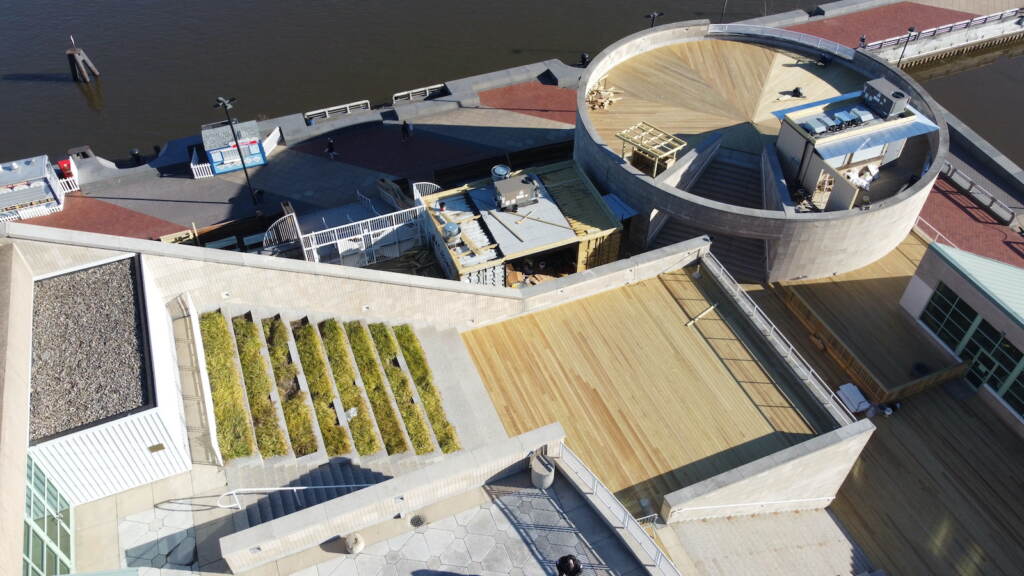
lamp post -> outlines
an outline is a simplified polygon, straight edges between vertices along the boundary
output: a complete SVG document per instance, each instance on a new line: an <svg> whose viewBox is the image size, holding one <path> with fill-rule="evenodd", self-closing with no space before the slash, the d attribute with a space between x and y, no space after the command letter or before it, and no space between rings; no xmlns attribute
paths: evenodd
<svg viewBox="0 0 1024 576"><path fill-rule="evenodd" d="M650 27L651 28L655 27L657 18L664 15L664 13L659 11L655 11L647 14L643 17L650 19L651 22Z"/></svg>
<svg viewBox="0 0 1024 576"><path fill-rule="evenodd" d="M901 63L907 48L916 29L914 26L908 28L907 40L904 45L897 63L897 68L901 67Z"/></svg>
<svg viewBox="0 0 1024 576"><path fill-rule="evenodd" d="M248 190L254 204L259 204L254 188L252 186L250 178L236 131L229 111L233 108L233 104L237 99L233 97L218 97L214 107L223 109L236 146L236 150L244 173Z"/></svg>

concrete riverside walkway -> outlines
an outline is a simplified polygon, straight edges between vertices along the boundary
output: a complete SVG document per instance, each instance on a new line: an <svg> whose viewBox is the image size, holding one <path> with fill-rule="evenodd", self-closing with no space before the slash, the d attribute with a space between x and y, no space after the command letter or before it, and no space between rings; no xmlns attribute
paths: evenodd
<svg viewBox="0 0 1024 576"><path fill-rule="evenodd" d="M572 141L575 116L575 69L560 65L560 74L569 76L565 88L541 79L544 65L533 65L540 76L459 96L457 101L423 102L401 105L383 116L379 111L363 112L363 116L334 129L324 130L332 123L288 130L292 138L272 152L266 165L249 170L255 187L264 191L257 203L249 196L242 171L203 179L192 179L185 149L195 138L176 139L164 154L146 166L117 170L108 162L90 159L83 163L82 197L119 207L117 226L99 210L67 210L60 217L27 221L67 229L94 231L108 225L116 233L152 239L168 233L168 229L203 228L235 220L280 212L280 203L288 199L299 214L356 202L356 192L375 192L378 178L433 181L438 170L493 159L506 162L509 153ZM412 124L411 137L403 139L399 115ZM336 154L330 158L326 152L327 138L333 139ZM507 70L477 77L485 79Z"/></svg>

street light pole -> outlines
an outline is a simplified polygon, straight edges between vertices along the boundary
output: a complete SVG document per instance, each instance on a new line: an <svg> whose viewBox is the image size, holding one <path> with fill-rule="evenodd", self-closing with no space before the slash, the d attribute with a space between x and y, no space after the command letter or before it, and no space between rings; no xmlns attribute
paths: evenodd
<svg viewBox="0 0 1024 576"><path fill-rule="evenodd" d="M651 20L650 28L655 27L657 18L665 14L662 12L657 11L646 14L645 17Z"/></svg>
<svg viewBox="0 0 1024 576"><path fill-rule="evenodd" d="M259 204L254 188L251 183L250 177L244 160L244 156L239 141L229 110L233 108L233 104L237 99L233 97L218 97L214 108L223 108L225 112L226 118L233 137L245 177L248 190L254 204Z"/></svg>
<svg viewBox="0 0 1024 576"><path fill-rule="evenodd" d="M904 45L897 63L897 68L901 67L902 60L913 35L916 30L917 29L912 26L908 28L907 40Z"/></svg>

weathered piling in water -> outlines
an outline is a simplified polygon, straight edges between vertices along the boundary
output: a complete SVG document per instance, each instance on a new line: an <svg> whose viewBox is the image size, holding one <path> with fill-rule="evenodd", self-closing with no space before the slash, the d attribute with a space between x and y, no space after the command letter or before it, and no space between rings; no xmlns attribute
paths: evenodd
<svg viewBox="0 0 1024 576"><path fill-rule="evenodd" d="M66 50L66 54L68 61L72 77L76 82L91 83L90 71L96 77L100 76L100 72L81 48L73 47Z"/></svg>

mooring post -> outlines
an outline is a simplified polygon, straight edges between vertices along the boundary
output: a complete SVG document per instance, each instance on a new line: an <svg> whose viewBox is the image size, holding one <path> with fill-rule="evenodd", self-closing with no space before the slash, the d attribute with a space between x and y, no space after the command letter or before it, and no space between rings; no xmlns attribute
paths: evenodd
<svg viewBox="0 0 1024 576"><path fill-rule="evenodd" d="M70 38L73 46L65 51L73 80L78 82L91 83L90 71L94 76L99 77L100 73L97 68L81 48L78 48L72 35Z"/></svg>

